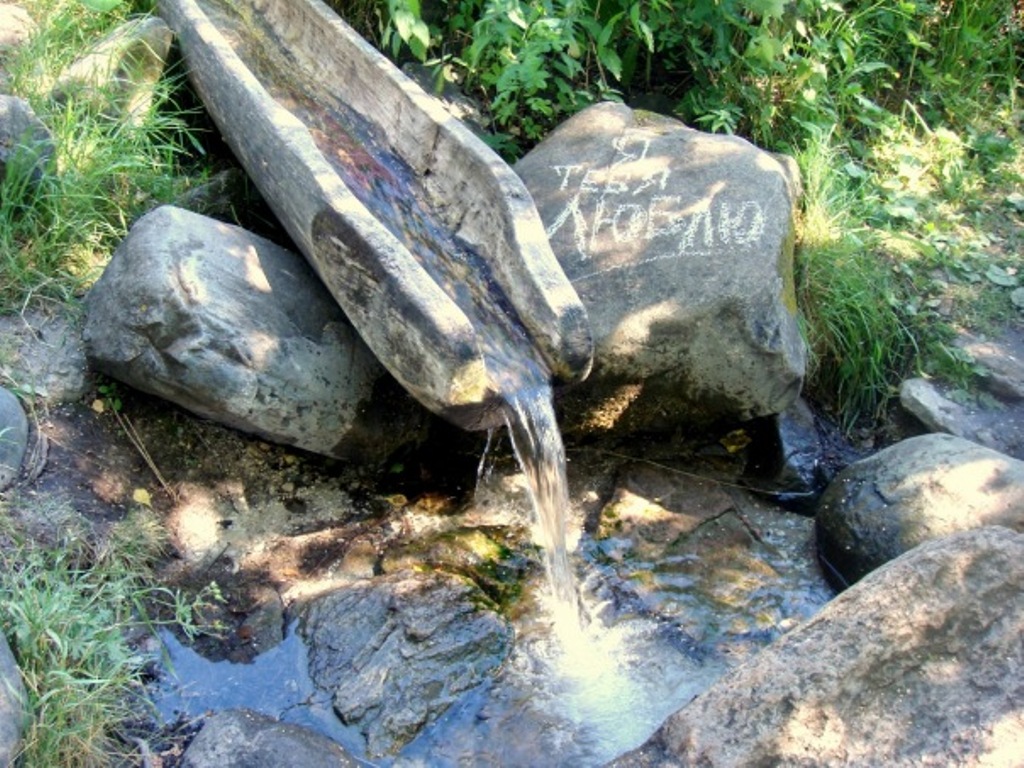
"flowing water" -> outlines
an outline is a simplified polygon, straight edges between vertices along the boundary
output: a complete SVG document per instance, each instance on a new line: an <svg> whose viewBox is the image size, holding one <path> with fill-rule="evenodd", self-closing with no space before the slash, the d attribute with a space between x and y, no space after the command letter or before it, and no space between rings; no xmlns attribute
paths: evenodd
<svg viewBox="0 0 1024 768"><path fill-rule="evenodd" d="M561 614L579 616L578 596L566 546L566 514L569 504L565 450L555 416L550 389L546 387L523 389L507 394L506 420L515 453L527 480L541 546L544 552L545 568L551 593Z"/></svg>

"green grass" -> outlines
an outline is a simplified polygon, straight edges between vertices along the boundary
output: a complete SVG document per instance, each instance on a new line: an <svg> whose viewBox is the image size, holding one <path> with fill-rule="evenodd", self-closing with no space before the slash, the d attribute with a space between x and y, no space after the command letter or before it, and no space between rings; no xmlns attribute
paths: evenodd
<svg viewBox="0 0 1024 768"><path fill-rule="evenodd" d="M39 183L31 183L31 157L15 163L0 186L0 313L17 310L33 297L73 299L95 279L134 220L160 203L169 202L202 174L192 160L197 144L188 123L189 114L175 107L174 100L183 82L180 75L167 76L156 86L151 109L129 121L98 106L96 97L87 94L64 100L52 98L50 87L62 70L128 15L129 6L120 6L115 12L100 14L68 0L29 0L24 5L44 27L8 64L14 94L26 99L52 135L55 152Z"/></svg>
<svg viewBox="0 0 1024 768"><path fill-rule="evenodd" d="M30 718L24 734L19 764L27 768L40 768L108 766L133 753L135 746L121 731L125 724L146 714L142 683L149 658L131 642L152 629L151 615L158 609L166 611L186 627L195 627L191 620L193 605L186 604L178 594L155 586L152 565L166 553L166 532L155 515L140 507L100 536L90 533L67 501L40 495L0 507L0 628L8 638L26 686ZM45 535L42 542L27 537L22 530L57 531L58 539Z"/></svg>

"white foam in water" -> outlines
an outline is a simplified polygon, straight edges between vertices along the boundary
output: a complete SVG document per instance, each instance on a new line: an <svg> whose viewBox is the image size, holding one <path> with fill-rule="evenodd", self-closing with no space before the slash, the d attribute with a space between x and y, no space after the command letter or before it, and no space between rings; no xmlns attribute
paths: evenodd
<svg viewBox="0 0 1024 768"><path fill-rule="evenodd" d="M543 686L545 694L537 696L535 703L544 702L550 716L567 719L574 727L575 759L598 764L641 744L665 718L707 685L720 672L695 663L670 643L652 620L639 618L606 625L597 618L599 606L582 604L566 545L566 515L569 503L564 448L554 413L550 389L541 387L520 391L508 397L507 421L516 455L527 478L548 577L548 589L540 604L550 624L548 639L531 642L529 651L545 673L536 681L525 680L522 684Z"/></svg>
<svg viewBox="0 0 1024 768"><path fill-rule="evenodd" d="M643 743L666 718L703 689L722 672L717 665L702 665L682 651L652 618L633 617L607 625L594 615L599 607L584 601L583 610L592 617L582 621L574 605L568 605L548 594L543 609L551 618L550 641L546 648L534 647L531 651L547 656L543 660L550 677L547 684L552 694L545 707L551 715L564 717L574 725L575 759L586 761L577 764L601 764Z"/></svg>

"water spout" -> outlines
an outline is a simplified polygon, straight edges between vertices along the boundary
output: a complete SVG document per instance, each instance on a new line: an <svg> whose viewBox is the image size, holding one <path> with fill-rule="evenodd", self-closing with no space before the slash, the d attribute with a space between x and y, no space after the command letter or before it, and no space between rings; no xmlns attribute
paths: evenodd
<svg viewBox="0 0 1024 768"><path fill-rule="evenodd" d="M565 451L555 415L550 387L539 385L506 394L506 419L515 453L528 482L528 486L550 589L555 600L554 609L558 615L579 618L579 603L575 580L569 561L566 540L566 517L569 506Z"/></svg>

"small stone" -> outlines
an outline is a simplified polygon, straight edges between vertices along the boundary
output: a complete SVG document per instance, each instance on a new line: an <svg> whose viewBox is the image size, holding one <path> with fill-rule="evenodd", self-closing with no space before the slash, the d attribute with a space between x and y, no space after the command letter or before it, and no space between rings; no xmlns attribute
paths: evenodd
<svg viewBox="0 0 1024 768"><path fill-rule="evenodd" d="M248 710L226 710L210 716L205 722L202 729L189 746L182 759L182 768L277 768L282 765L291 768L355 768L361 764L341 747L326 737L302 726L278 721L270 717Z"/></svg>
<svg viewBox="0 0 1024 768"><path fill-rule="evenodd" d="M936 432L943 432L965 437L962 426L967 420L965 410L962 406L946 398L930 380L922 378L912 378L903 382L900 391L900 404L910 413L917 418L930 430Z"/></svg>
<svg viewBox="0 0 1024 768"><path fill-rule="evenodd" d="M17 481L27 449L29 433L27 418L17 397L5 388L0 388L0 491L6 490Z"/></svg>

